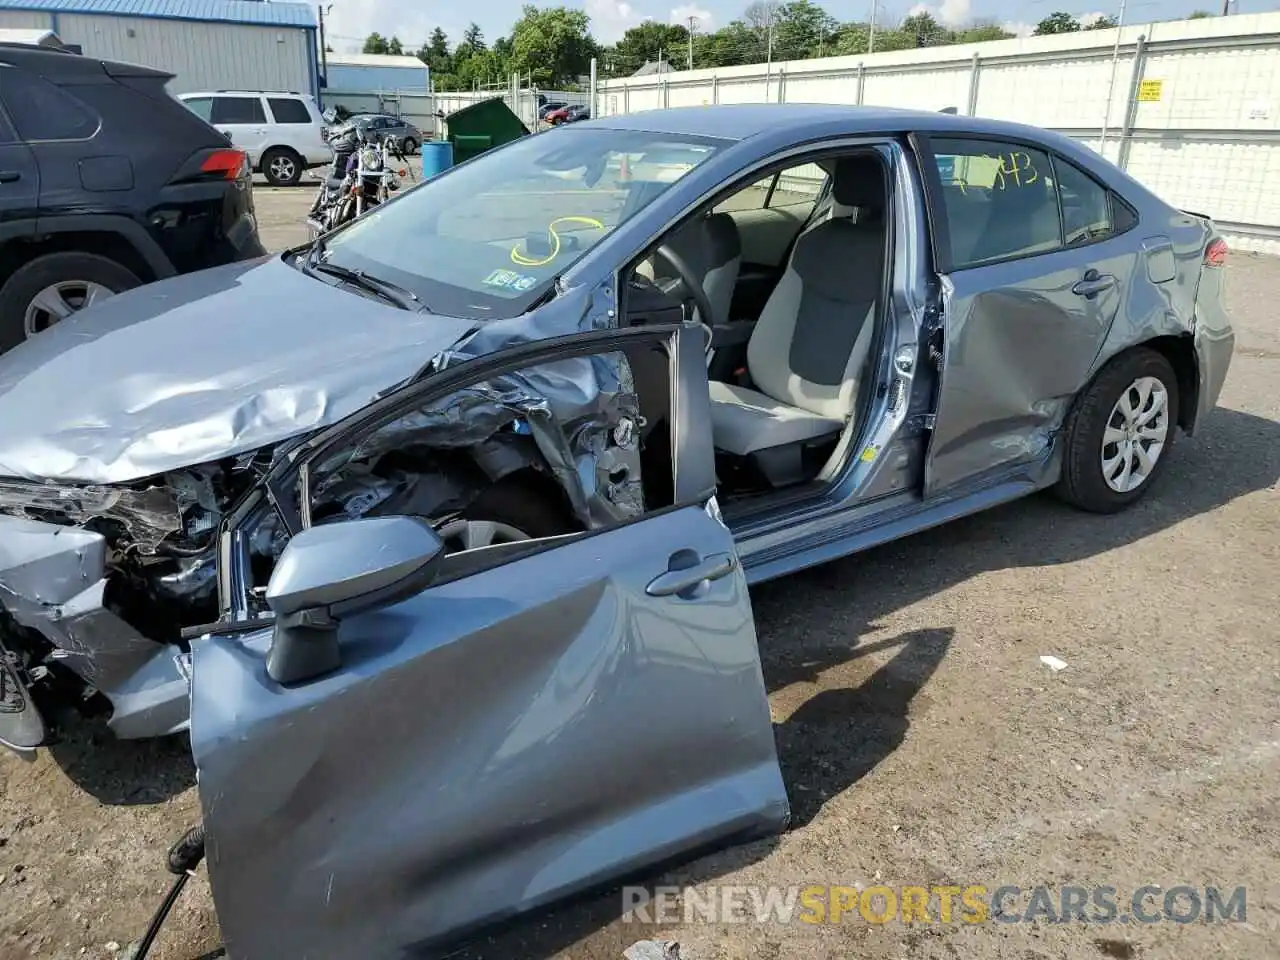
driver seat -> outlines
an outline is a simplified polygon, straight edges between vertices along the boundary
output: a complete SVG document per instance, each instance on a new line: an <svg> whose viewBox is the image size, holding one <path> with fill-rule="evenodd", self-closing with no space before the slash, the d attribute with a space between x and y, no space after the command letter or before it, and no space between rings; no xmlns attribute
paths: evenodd
<svg viewBox="0 0 1280 960"><path fill-rule="evenodd" d="M747 368L755 389L714 381L710 381L711 421L715 449L743 457L786 446L834 437L842 431L857 406L859 379L870 349L882 292L886 234L884 219L888 190L887 171L877 154L861 154L836 160L832 177L833 215L802 234L795 244L783 276L769 298L747 344ZM769 480L776 484L794 481L795 477L776 475Z"/></svg>
<svg viewBox="0 0 1280 960"><path fill-rule="evenodd" d="M699 215L669 236L667 242L673 252L685 262L700 280L713 313L711 317L698 319L709 325L727 324L730 320L731 304L742 261L741 241L735 221L726 213ZM659 253L655 253L637 266L636 272L652 281L660 277L673 281L679 279L674 270Z"/></svg>

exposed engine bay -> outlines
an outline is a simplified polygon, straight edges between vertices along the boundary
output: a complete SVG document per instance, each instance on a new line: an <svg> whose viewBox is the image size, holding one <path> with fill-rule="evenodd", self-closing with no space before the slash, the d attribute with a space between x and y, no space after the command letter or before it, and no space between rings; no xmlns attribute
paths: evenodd
<svg viewBox="0 0 1280 960"><path fill-rule="evenodd" d="M27 683L74 674L83 682L87 699L101 691L113 706L112 725L121 736L153 736L181 729L186 723L183 660L189 648L183 636L225 619L230 602L220 594L219 547L227 517L281 468L275 453L307 442L295 437L284 444L119 485L75 485L0 478L0 514L8 517L0 550L0 642ZM629 361L622 352L563 360L486 380L355 430L336 446L320 448L304 473L290 465L302 525L394 514L424 517L442 532L496 483L506 480L565 520L560 534L615 523L639 514L646 505L640 470L642 415ZM258 510L239 528L248 551L239 608L252 618L269 615L262 593L289 539L290 526L277 508ZM468 549L446 539L446 550Z"/></svg>

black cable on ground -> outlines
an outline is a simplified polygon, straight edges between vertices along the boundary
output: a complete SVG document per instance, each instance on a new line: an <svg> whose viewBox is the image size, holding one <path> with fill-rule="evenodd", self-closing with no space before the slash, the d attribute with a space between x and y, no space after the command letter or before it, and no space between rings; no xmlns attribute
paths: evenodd
<svg viewBox="0 0 1280 960"><path fill-rule="evenodd" d="M204 857L204 825L197 825L186 832L170 849L167 858L167 869L176 875L176 879L155 914L134 955L133 960L144 960L188 879Z"/></svg>

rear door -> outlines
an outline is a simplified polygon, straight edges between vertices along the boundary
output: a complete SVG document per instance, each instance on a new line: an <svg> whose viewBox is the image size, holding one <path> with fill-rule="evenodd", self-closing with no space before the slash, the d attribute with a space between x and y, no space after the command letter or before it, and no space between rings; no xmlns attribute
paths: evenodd
<svg viewBox="0 0 1280 960"><path fill-rule="evenodd" d="M1116 196L1075 166L1033 144L975 138L949 139L920 137L936 259L943 281L941 382L925 474L925 495L937 495L956 485L1043 459L1075 394L1088 382L1118 310L1133 293L1139 246L1128 233L1137 220Z"/></svg>
<svg viewBox="0 0 1280 960"><path fill-rule="evenodd" d="M261 97L253 95L217 95L212 100L210 122L230 139L231 143L248 153L252 165L256 168L260 162L262 154L268 144L268 120Z"/></svg>
<svg viewBox="0 0 1280 960"><path fill-rule="evenodd" d="M33 153L18 135L5 110L0 107L0 243L18 235L30 235L35 229L39 192L39 173ZM13 68L0 65L0 71L13 72ZM0 80L0 90L5 85Z"/></svg>
<svg viewBox="0 0 1280 960"><path fill-rule="evenodd" d="M729 533L716 510L702 339L699 329L670 327L586 334L528 345L444 371L375 405L296 452L268 481L269 498L244 508L222 542L231 557L260 530L254 511L267 508L289 527L305 525L316 491L334 489L335 468L402 436L397 452L463 449L465 439L518 451L521 429L534 429L541 450L573 436L558 477L593 476L590 508L600 517L589 531L451 554L428 586L406 600L341 620L339 668L287 687L273 681L265 667L273 633L243 619L257 589L250 568L231 561L222 571L241 625L193 642L192 746L199 771L212 888L227 949L235 957L409 956L489 920L507 917L705 845L778 830L787 814L746 585ZM593 413L558 421L560 404L609 392ZM499 426L516 407L529 413L512 435Z"/></svg>

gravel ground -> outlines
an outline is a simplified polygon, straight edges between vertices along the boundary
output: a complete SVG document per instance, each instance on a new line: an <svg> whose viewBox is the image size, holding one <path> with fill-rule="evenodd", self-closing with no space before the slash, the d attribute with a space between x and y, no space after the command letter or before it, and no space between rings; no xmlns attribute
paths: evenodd
<svg viewBox="0 0 1280 960"><path fill-rule="evenodd" d="M753 590L765 672L795 823L781 838L718 853L649 882L680 885L709 884L1110 884L1126 895L1141 884L1247 886L1248 923L1104 927L1081 924L696 924L658 929L620 921L618 895L604 895L524 924L465 952L470 957L617 960L626 946L648 935L680 940L686 960L893 958L1275 957L1280 899L1280 728L1280 623L1276 584L1280 579L1280 325L1272 312L1280 301L1280 260L1234 254L1227 275L1238 348L1220 406L1195 439L1181 438L1160 490L1125 515L1101 518L1072 512L1047 497L1036 497ZM192 767L181 742L121 743L87 722L30 762L0 751L0 958L103 958L125 955L167 886L162 851L199 814ZM189 885L152 957L188 960L215 950L219 934L203 874ZM313 196L310 188L257 191L263 238L274 249L303 239L299 219ZM1039 661L1056 655L1069 665L1055 674Z"/></svg>

